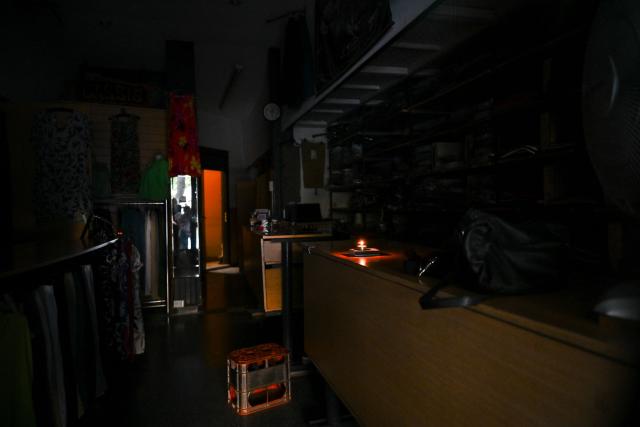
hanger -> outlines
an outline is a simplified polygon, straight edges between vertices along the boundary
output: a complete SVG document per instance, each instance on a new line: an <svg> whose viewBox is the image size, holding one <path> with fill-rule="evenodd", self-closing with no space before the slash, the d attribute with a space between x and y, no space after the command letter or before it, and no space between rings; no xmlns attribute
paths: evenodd
<svg viewBox="0 0 640 427"><path fill-rule="evenodd" d="M108 229L110 233L109 237L113 238L118 237L122 237L123 233L118 229L114 225L112 222L102 217L91 212L89 216L81 234L80 239L83 241L88 231L94 221L99 222L105 224L109 227Z"/></svg>

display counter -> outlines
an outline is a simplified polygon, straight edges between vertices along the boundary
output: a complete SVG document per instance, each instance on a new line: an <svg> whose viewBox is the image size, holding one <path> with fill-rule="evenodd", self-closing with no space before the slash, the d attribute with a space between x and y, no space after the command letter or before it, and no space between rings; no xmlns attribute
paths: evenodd
<svg viewBox="0 0 640 427"><path fill-rule="evenodd" d="M254 231L247 227L243 227L243 271L255 296L266 313L278 313L282 308L282 260L281 241L287 240L300 242L331 238L331 233L320 232L314 233L281 233L267 234ZM293 262L301 263L301 248L297 244L293 251ZM294 295L300 296L301 292L294 291ZM295 283L301 283L298 279Z"/></svg>
<svg viewBox="0 0 640 427"><path fill-rule="evenodd" d="M558 292L521 296L493 296L473 307L422 310L417 300L436 282L428 278L419 279L403 272L405 245L386 243L381 248L389 255L378 257L354 258L343 255L349 246L344 242L313 243L304 259L305 350L324 377L362 425L560 425L564 426L615 425L626 416L633 400L638 374L637 330L595 316L591 310L601 290L594 281L576 281ZM443 296L469 294L465 290L453 286L443 291ZM418 248L426 256L430 249Z"/></svg>

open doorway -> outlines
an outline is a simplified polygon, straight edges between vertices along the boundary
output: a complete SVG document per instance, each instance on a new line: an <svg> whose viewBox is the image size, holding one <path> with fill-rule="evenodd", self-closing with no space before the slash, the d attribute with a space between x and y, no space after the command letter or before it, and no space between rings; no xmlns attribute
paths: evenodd
<svg viewBox="0 0 640 427"><path fill-rule="evenodd" d="M223 198L224 172L216 170L203 169L203 207L204 213L203 224L206 269L209 270L226 266L224 254L225 247L223 236L225 213Z"/></svg>
<svg viewBox="0 0 640 427"><path fill-rule="evenodd" d="M228 207L227 174L228 152L209 148L201 147L202 179L201 195L202 205L202 242L204 267L206 271L227 267L229 262L228 225Z"/></svg>

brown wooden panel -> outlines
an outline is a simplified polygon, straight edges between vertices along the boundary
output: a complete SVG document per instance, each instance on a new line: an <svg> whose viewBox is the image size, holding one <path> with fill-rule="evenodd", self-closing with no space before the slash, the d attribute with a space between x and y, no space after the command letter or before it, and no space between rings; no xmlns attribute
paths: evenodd
<svg viewBox="0 0 640 427"><path fill-rule="evenodd" d="M282 283L281 278L282 270L279 268L267 268L265 271L265 281L264 285L265 299L265 311L277 311L282 309Z"/></svg>
<svg viewBox="0 0 640 427"><path fill-rule="evenodd" d="M263 247L264 259L265 263L281 263L281 248L282 246L280 242L275 242L263 241Z"/></svg>
<svg viewBox="0 0 640 427"><path fill-rule="evenodd" d="M262 305L264 300L262 289L262 270L261 243L259 237L254 234L248 227L242 227L243 251L243 255L242 266L243 272L257 300Z"/></svg>
<svg viewBox="0 0 640 427"><path fill-rule="evenodd" d="M468 309L421 310L418 304L419 291L317 255L305 256L305 350L340 397L364 426L404 426L509 425L520 426L549 425L568 426L613 425L629 402L629 388L637 378L637 370L626 365Z"/></svg>

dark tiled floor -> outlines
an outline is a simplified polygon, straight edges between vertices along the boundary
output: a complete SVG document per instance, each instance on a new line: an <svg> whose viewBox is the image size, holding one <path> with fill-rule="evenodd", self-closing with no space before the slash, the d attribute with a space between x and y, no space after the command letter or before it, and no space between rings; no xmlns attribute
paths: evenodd
<svg viewBox="0 0 640 427"><path fill-rule="evenodd" d="M109 373L110 387L108 394L101 399L98 405L83 421L82 425L115 426L268 426L281 427L306 425L305 420L322 414L323 385L321 379L316 375L292 379L292 403L245 417L236 416L226 404L226 356L231 350L270 341L280 342L280 317L254 319L245 309L254 304L241 275L208 273L205 313L173 317L168 321L160 311L146 313L146 352L132 364L118 367Z"/></svg>

